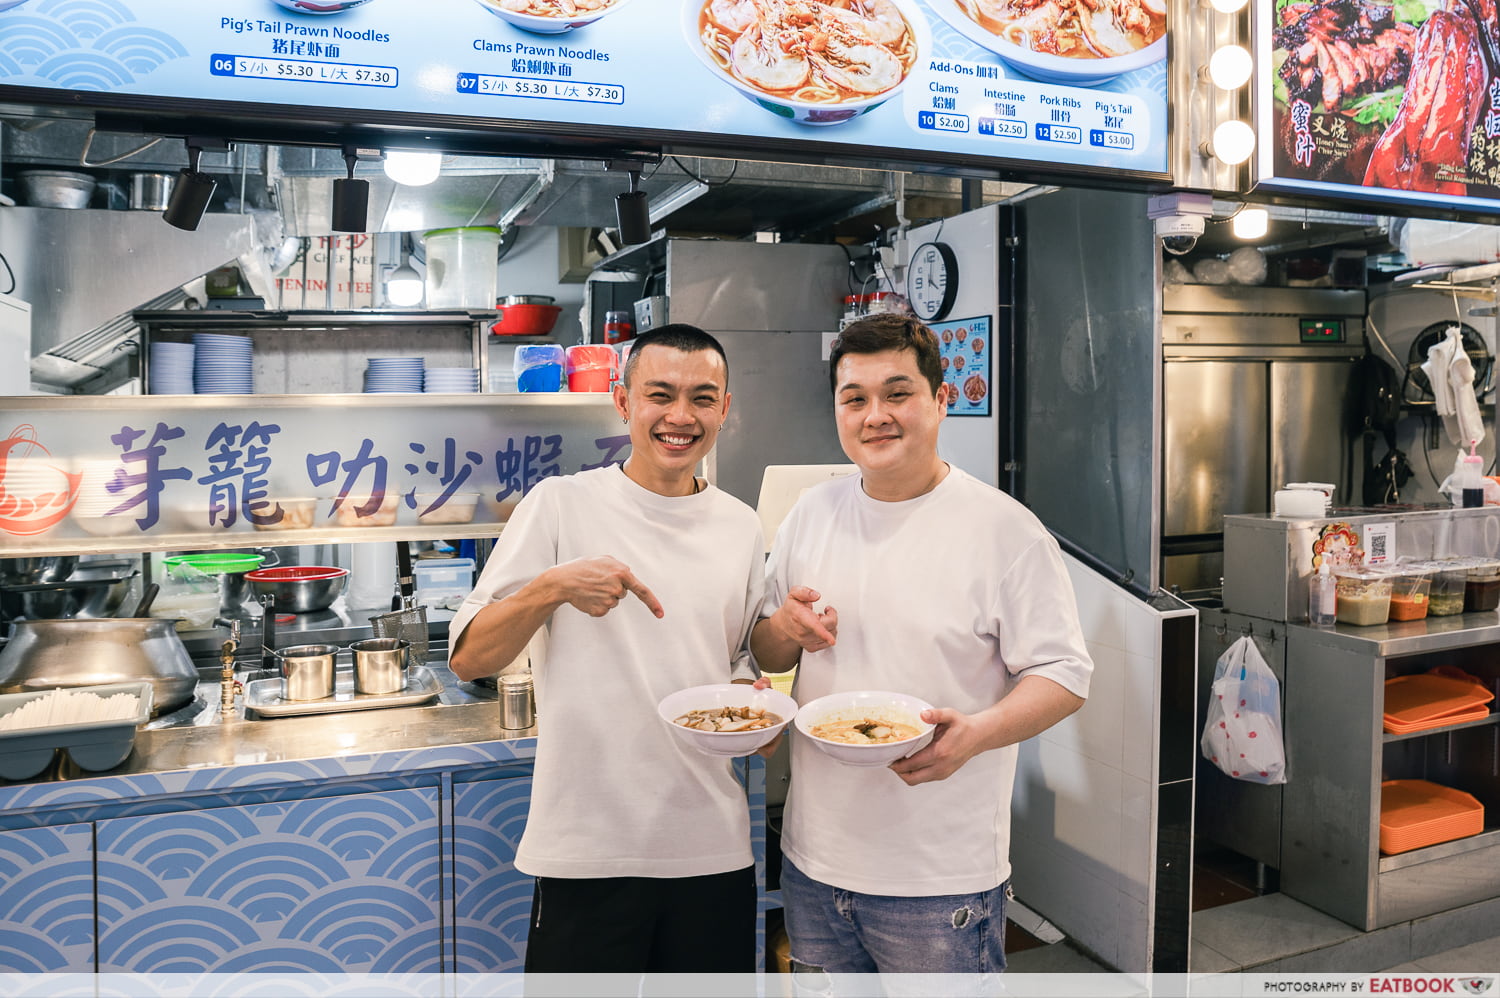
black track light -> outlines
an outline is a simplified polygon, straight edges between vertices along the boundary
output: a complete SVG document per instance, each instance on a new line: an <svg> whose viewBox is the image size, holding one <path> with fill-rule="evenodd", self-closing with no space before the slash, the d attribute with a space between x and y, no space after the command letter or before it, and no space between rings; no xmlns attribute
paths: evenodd
<svg viewBox="0 0 1500 998"><path fill-rule="evenodd" d="M174 185L162 216L165 221L180 229L195 232L217 187L213 177L197 170L202 151L200 147L188 144L189 165L180 171L178 182Z"/></svg>
<svg viewBox="0 0 1500 998"><path fill-rule="evenodd" d="M616 206L617 226L621 241L627 245L643 243L651 238L651 226L649 214L649 200L646 192L638 190L640 175L639 170L630 170L629 175L630 191L616 195Z"/></svg>
<svg viewBox="0 0 1500 998"><path fill-rule="evenodd" d="M346 148L344 154L348 175L347 179L336 179L333 184L332 229L338 232L367 232L369 191L369 181L354 179L354 171L358 156L354 150Z"/></svg>

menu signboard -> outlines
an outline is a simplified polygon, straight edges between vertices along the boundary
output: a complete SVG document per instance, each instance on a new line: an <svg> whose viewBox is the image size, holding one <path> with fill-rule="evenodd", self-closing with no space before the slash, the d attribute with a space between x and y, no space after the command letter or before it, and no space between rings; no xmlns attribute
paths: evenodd
<svg viewBox="0 0 1500 998"><path fill-rule="evenodd" d="M1165 0L1050 0L1041 4L994 0L541 0L223 0L210 5L164 0L0 0L0 101L138 108L143 97L179 110L204 109L202 102L248 102L285 108L288 119L364 121L370 112L456 126L602 135L684 149L754 147L839 157L1025 167L1041 165L1160 178L1166 171Z"/></svg>
<svg viewBox="0 0 1500 998"><path fill-rule="evenodd" d="M1500 17L1495 0L1275 0L1256 6L1258 52L1270 54L1260 62L1259 187L1481 212L1500 212Z"/></svg>

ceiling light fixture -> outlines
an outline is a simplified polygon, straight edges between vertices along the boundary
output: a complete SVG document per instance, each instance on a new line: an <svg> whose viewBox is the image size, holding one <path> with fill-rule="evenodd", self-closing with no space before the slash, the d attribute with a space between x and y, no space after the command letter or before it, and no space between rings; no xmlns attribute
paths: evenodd
<svg viewBox="0 0 1500 998"><path fill-rule="evenodd" d="M190 138L187 142L189 165L181 170L177 182L172 188L167 205L162 214L163 219L176 228L195 232L217 187L213 177L198 170L203 146Z"/></svg>
<svg viewBox="0 0 1500 998"><path fill-rule="evenodd" d="M1232 230L1235 237L1244 240L1253 240L1263 238L1268 231L1269 213L1266 208L1245 206L1235 213L1231 221Z"/></svg>
<svg viewBox="0 0 1500 998"><path fill-rule="evenodd" d="M392 150L386 152L383 162L383 169L386 176L397 183L407 186L425 186L435 181L441 173L442 161L442 153Z"/></svg>
<svg viewBox="0 0 1500 998"><path fill-rule="evenodd" d="M1249 81L1253 70L1253 60L1248 50L1238 45L1226 45L1217 49L1211 57L1207 68L1209 77L1215 86L1223 90L1235 90Z"/></svg>
<svg viewBox="0 0 1500 998"><path fill-rule="evenodd" d="M1213 156L1229 166L1238 165L1248 160L1255 148L1255 135L1250 126L1241 120L1229 120L1221 123L1214 129L1211 142L1204 145L1202 151L1207 156Z"/></svg>
<svg viewBox="0 0 1500 998"><path fill-rule="evenodd" d="M400 237L400 265L388 275L386 283L386 297L392 305L404 307L417 305L422 301L424 290L424 283L422 278L410 264L408 234L403 232Z"/></svg>
<svg viewBox="0 0 1500 998"><path fill-rule="evenodd" d="M348 174L347 179L335 179L333 186L332 219L332 230L338 232L367 232L369 181L354 179L355 166L358 159L358 151L351 147L345 147L343 154Z"/></svg>

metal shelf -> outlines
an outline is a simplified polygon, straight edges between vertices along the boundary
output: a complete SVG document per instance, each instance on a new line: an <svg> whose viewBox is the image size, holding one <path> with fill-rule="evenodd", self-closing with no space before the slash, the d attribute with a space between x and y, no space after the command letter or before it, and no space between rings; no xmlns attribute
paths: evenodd
<svg viewBox="0 0 1500 998"><path fill-rule="evenodd" d="M1492 828L1472 836L1389 856L1380 856L1378 869L1381 874L1493 847L1500 846L1500 829Z"/></svg>
<svg viewBox="0 0 1500 998"><path fill-rule="evenodd" d="M348 329L374 325L471 325L497 321L500 313L494 310L388 311L357 310L309 311L241 311L206 309L189 311L182 310L140 311L132 313L132 320L152 331L201 331L224 328L254 332L257 327L264 329Z"/></svg>

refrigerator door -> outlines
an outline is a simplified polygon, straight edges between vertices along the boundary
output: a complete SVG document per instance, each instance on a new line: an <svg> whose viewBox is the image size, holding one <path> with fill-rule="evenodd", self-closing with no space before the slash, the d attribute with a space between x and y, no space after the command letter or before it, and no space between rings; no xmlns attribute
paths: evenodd
<svg viewBox="0 0 1500 998"><path fill-rule="evenodd" d="M1222 517L1227 514L1266 511L1270 493L1268 485L1268 444L1266 435L1267 383L1266 364L1258 361L1176 361L1165 364L1166 419L1164 437L1164 537L1223 533Z"/></svg>
<svg viewBox="0 0 1500 998"><path fill-rule="evenodd" d="M752 507L756 506L767 465L814 464L848 463L837 438L822 331L715 331L729 361L731 404L729 417L709 461L715 484Z"/></svg>
<svg viewBox="0 0 1500 998"><path fill-rule="evenodd" d="M1311 481L1335 483L1334 504L1354 504L1358 498L1353 491L1353 469L1347 434L1356 401L1352 381L1354 365L1350 358L1321 361L1274 361L1270 363L1270 431L1272 439L1269 488L1273 491L1290 482ZM1245 512L1268 510L1269 492L1263 506Z"/></svg>

